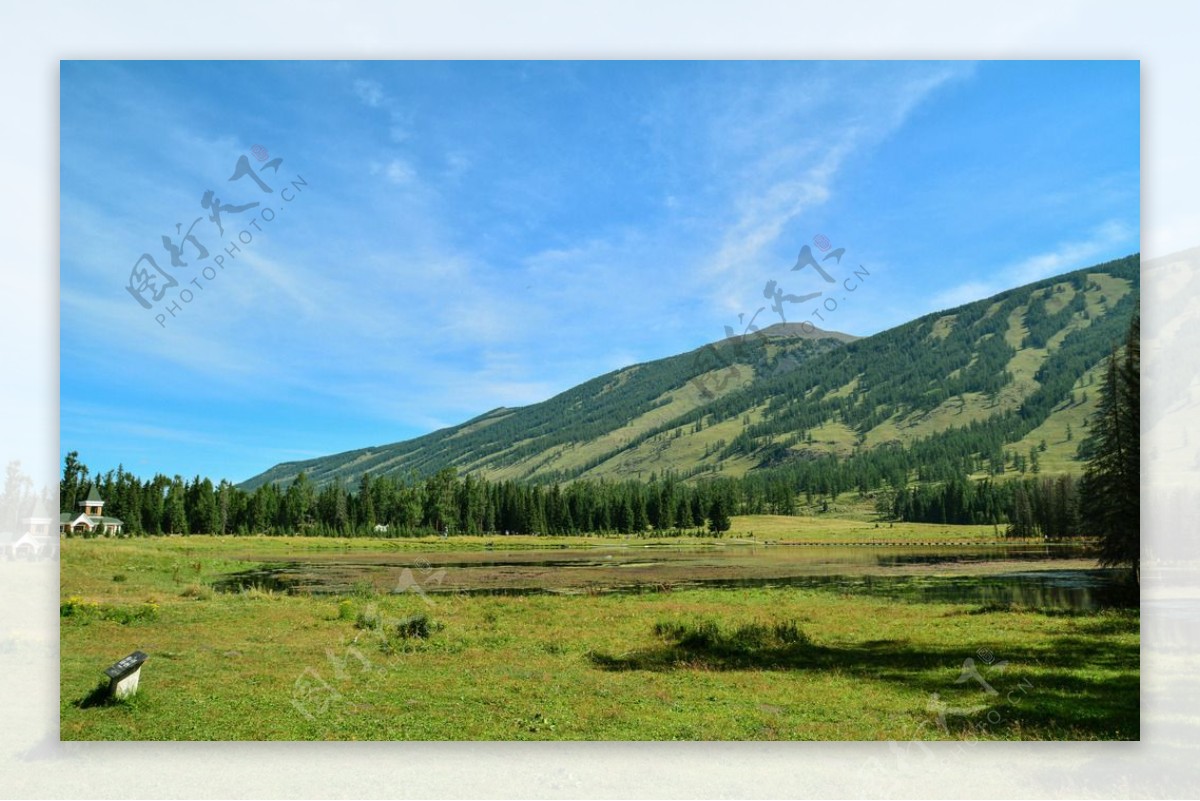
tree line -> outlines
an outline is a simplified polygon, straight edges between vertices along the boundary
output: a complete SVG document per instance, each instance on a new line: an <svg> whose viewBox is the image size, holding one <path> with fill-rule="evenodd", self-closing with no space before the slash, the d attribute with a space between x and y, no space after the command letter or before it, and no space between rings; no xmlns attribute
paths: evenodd
<svg viewBox="0 0 1200 801"><path fill-rule="evenodd" d="M199 476L190 480L158 474L145 481L122 469L93 475L73 451L65 457L60 494L61 511L75 511L94 485L105 502L105 515L121 518L127 535L190 534L297 534L323 536L407 536L437 534L539 534L572 535L595 532L678 534L703 528L719 535L730 528L730 515L740 507L737 488L727 480L688 485L670 476L652 481L581 481L566 485L541 486L508 481L494 482L446 468L424 479L363 475L353 491L338 480L319 488L302 472L286 488L267 483L249 493L222 479L218 484Z"/></svg>
<svg viewBox="0 0 1200 801"><path fill-rule="evenodd" d="M887 496L884 504L876 504L881 511L887 509L895 519L914 522L1004 525L1006 536L1058 540L1082 535L1078 482L1069 474L1053 478L1014 480L998 482L987 479L974 481L961 477L935 485L924 485Z"/></svg>
<svg viewBox="0 0 1200 801"><path fill-rule="evenodd" d="M286 487L267 483L248 493L227 481L161 475L143 481L122 468L93 476L73 451L66 456L60 494L62 511L75 510L94 484L105 501L105 513L123 520L125 534L301 534L321 536L405 536L439 534L531 534L636 533L677 534L704 528L716 534L729 530L731 515L767 514L796 515L808 508L822 508L849 490L876 496L876 509L884 519L949 524L1004 524L1011 536L1061 538L1079 535L1078 484L1071 476L1020 481L972 481L960 472L917 471L926 481L909 487L905 468L862 472L863 464L829 457L764 473L686 483L674 475L652 476L649 482L589 480L547 485L506 481L494 482L446 468L425 479L364 475L353 489L336 480L319 488L302 472Z"/></svg>

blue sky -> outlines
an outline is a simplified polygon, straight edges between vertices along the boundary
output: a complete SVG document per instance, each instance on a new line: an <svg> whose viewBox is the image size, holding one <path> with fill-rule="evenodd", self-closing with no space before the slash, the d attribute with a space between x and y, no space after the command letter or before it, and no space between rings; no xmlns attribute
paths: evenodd
<svg viewBox="0 0 1200 801"><path fill-rule="evenodd" d="M828 289L813 270L791 271L801 247L822 234L846 256L825 266L839 282L860 265L870 273L820 321L810 316L819 301L785 307L789 320L864 335L1023 283L1139 250L1139 65L1133 62L62 62L61 75L61 453L75 449L94 468L243 480L278 462L410 438L495 408L537 402L607 370L696 348L758 313L758 325L779 321L762 294L768 279L794 295ZM142 253L150 253L165 278L143 293L148 310L125 288ZM200 218L191 230L208 255L185 243L176 267L161 240ZM224 204L221 234L201 200L208 189ZM241 157L270 193L248 175L229 181Z"/></svg>

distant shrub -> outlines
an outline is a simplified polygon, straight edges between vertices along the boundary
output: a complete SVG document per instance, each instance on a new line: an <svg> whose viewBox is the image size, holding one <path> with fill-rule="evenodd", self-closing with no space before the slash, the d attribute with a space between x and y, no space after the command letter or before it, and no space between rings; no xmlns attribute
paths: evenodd
<svg viewBox="0 0 1200 801"><path fill-rule="evenodd" d="M355 616L354 606L353 602L348 599L343 599L338 604L338 619L343 620L353 620Z"/></svg>
<svg viewBox="0 0 1200 801"><path fill-rule="evenodd" d="M661 637L671 639L675 639L684 629L684 624L672 621L659 621L654 624L653 630L655 635Z"/></svg>
<svg viewBox="0 0 1200 801"><path fill-rule="evenodd" d="M811 642L809 637L798 625L794 620L789 620L784 622L776 623L774 627L774 636L779 642L790 645L793 644L807 644Z"/></svg>
<svg viewBox="0 0 1200 801"><path fill-rule="evenodd" d="M370 604L358 612L355 618L355 626L360 629L378 629L381 621L378 609L374 604Z"/></svg>
<svg viewBox="0 0 1200 801"><path fill-rule="evenodd" d="M127 581L127 577L124 573L113 574L112 581L115 583L123 583Z"/></svg>
<svg viewBox="0 0 1200 801"><path fill-rule="evenodd" d="M436 623L427 615L419 614L402 618L386 618L382 617L377 607L373 604L359 611L355 619L355 626L360 629L379 631L385 635L402 639L419 638L427 638L435 631L442 627Z"/></svg>
<svg viewBox="0 0 1200 801"><path fill-rule="evenodd" d="M68 618L72 617L79 618L88 618L99 617L101 610L100 604L93 601L86 601L78 596L70 596L65 601L60 604L60 617Z"/></svg>
<svg viewBox="0 0 1200 801"><path fill-rule="evenodd" d="M426 613L400 618L384 617L375 604L371 604L359 611L355 617L355 627L370 632L378 639L379 649L388 654L409 650L409 641L427 639L443 628L442 624L435 622Z"/></svg>
<svg viewBox="0 0 1200 801"><path fill-rule="evenodd" d="M103 619L110 620L126 625L136 622L148 622L157 620L160 606L154 602L148 602L139 606L133 607L114 607L103 612Z"/></svg>
<svg viewBox="0 0 1200 801"><path fill-rule="evenodd" d="M765 625L757 623L741 625L725 638L730 650L742 652L758 650L773 645L772 629Z"/></svg>
<svg viewBox="0 0 1200 801"><path fill-rule="evenodd" d="M809 644L810 640L794 620L766 624L755 622L740 625L730 630L722 628L716 621L706 619L692 622L660 621L653 626L655 635L673 642L678 646L687 650L712 652L733 655L746 654L767 649L780 649Z"/></svg>
<svg viewBox="0 0 1200 801"><path fill-rule="evenodd" d="M374 584L367 580L363 579L357 581L353 584L350 592L351 596L362 599L369 599L378 596L378 591Z"/></svg>
<svg viewBox="0 0 1200 801"><path fill-rule="evenodd" d="M399 620L392 625L392 632L398 637L403 639L416 638L427 639L439 626L435 623L425 614L419 614Z"/></svg>
<svg viewBox="0 0 1200 801"><path fill-rule="evenodd" d="M204 601L210 600L213 596L213 591L211 587L201 584L191 583L180 593L181 597L194 599Z"/></svg>
<svg viewBox="0 0 1200 801"><path fill-rule="evenodd" d="M277 600L280 596L276 593L274 589L258 584L241 587L239 595L243 599L252 601L269 600Z"/></svg>
<svg viewBox="0 0 1200 801"><path fill-rule="evenodd" d="M671 640L684 647L707 648L714 644L720 637L719 625L713 620L702 620L693 623L671 622L665 622L661 621L655 624L654 630L657 635L666 639Z"/></svg>
<svg viewBox="0 0 1200 801"><path fill-rule="evenodd" d="M75 619L85 623L94 620L107 620L125 625L136 622L145 622L157 620L160 605L152 600L137 606L112 606L102 605L97 602L84 600L78 596L71 596L60 605L60 617Z"/></svg>

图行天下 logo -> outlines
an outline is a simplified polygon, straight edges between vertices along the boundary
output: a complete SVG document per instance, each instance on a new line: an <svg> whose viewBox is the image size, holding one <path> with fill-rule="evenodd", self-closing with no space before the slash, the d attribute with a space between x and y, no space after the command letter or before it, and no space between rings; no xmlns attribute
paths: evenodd
<svg viewBox="0 0 1200 801"><path fill-rule="evenodd" d="M243 248L249 245L309 186L299 173L289 179L279 173L284 160L280 157L271 158L266 147L256 144L250 151L261 167L255 169L246 155L239 156L226 183L238 184L223 196L213 189L206 189L199 197L200 214L187 223L176 221L173 232L161 235L162 252L144 251L133 263L125 290L142 308L155 313L153 318L162 329L201 293L243 253ZM256 191L259 199L247 199L242 193ZM236 200L229 196L236 190L239 194Z"/></svg>

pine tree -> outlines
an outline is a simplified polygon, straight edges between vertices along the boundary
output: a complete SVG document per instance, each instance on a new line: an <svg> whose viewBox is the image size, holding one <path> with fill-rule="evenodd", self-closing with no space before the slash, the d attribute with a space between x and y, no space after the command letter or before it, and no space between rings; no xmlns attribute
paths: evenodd
<svg viewBox="0 0 1200 801"><path fill-rule="evenodd" d="M360 503L357 523L367 531L372 532L377 522L375 502L370 473L365 470L360 478L358 498Z"/></svg>
<svg viewBox="0 0 1200 801"><path fill-rule="evenodd" d="M164 518L162 526L163 530L170 534L188 534L188 527L185 500L185 485L181 477L176 475L168 487L164 504Z"/></svg>
<svg viewBox="0 0 1200 801"><path fill-rule="evenodd" d="M710 506L708 515L709 521L709 531L715 534L719 534L729 530L731 526L731 521L723 493L719 492L715 494Z"/></svg>
<svg viewBox="0 0 1200 801"><path fill-rule="evenodd" d="M332 526L338 534L344 535L350 530L350 523L348 509L348 503L346 490L340 478L333 483L333 493Z"/></svg>
<svg viewBox="0 0 1200 801"><path fill-rule="evenodd" d="M1029 538L1036 535L1031 502L1024 481L1016 484L1013 502L1013 510L1006 536L1021 538Z"/></svg>
<svg viewBox="0 0 1200 801"><path fill-rule="evenodd" d="M1115 348L1110 356L1101 389L1099 403L1089 428L1091 455L1086 467L1080 491L1082 521L1087 532L1100 538L1100 563L1105 566L1131 566L1137 577L1140 564L1140 412L1140 326L1136 316L1130 325L1123 360Z"/></svg>
<svg viewBox="0 0 1200 801"><path fill-rule="evenodd" d="M232 510L235 488L229 481L222 479L217 490L217 500L218 534L229 534L232 514Z"/></svg>
<svg viewBox="0 0 1200 801"><path fill-rule="evenodd" d="M66 456L64 462L63 477L60 483L60 512L68 512L74 514L78 512L77 502L80 498L80 491L86 481L88 473L88 468L80 463L77 451L71 451Z"/></svg>

